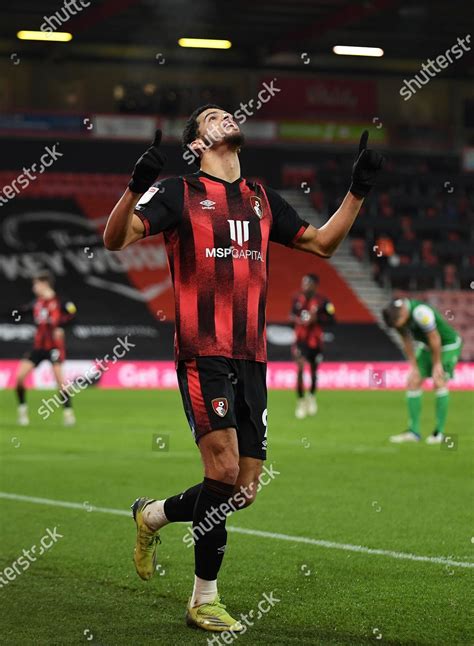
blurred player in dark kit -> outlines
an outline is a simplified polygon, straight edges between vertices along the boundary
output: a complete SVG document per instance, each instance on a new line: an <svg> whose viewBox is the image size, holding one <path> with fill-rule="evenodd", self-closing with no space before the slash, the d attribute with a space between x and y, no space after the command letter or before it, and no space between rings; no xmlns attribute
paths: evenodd
<svg viewBox="0 0 474 646"><path fill-rule="evenodd" d="M317 291L319 284L319 277L314 274L306 274L302 279L300 292L294 297L291 310L290 319L294 326L295 334L295 343L293 347L293 354L297 367L297 402L295 412L296 418L302 419L309 415L316 415L318 407L316 399L317 383L317 373L318 367L323 357L322 353L324 330L325 326L334 323L335 308L333 304L324 296ZM305 397L304 378L305 363L309 363L311 382L309 390Z"/></svg>
<svg viewBox="0 0 474 646"><path fill-rule="evenodd" d="M32 313L36 329L32 350L26 353L19 365L16 378L16 391L18 399L18 424L24 426L29 425L28 407L26 401L25 379L44 360L51 362L53 371L60 393L61 400L63 404L63 424L70 427L75 424L75 417L70 398L66 391L62 391L63 377L62 365L66 354L64 328L74 317L76 313L76 306L71 302L61 303L54 289L54 280L51 274L44 272L33 278L32 289L36 299L31 303L19 309L20 312Z"/></svg>

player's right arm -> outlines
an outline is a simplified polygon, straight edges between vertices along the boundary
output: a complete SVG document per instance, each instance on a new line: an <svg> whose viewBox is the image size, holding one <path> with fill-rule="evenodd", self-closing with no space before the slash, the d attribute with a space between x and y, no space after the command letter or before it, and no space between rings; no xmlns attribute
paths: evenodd
<svg viewBox="0 0 474 646"><path fill-rule="evenodd" d="M406 357L412 369L418 370L416 359L415 351L412 337L410 333L407 328L403 328L398 331L402 339L403 350Z"/></svg>
<svg viewBox="0 0 474 646"><path fill-rule="evenodd" d="M135 209L143 194L148 191L159 175L165 163L165 159L159 150L162 135L161 130L157 130L152 144L138 160L135 165L133 173L127 189L117 203L109 216L103 236L105 247L110 250L120 250L144 237L146 232L144 223L135 213Z"/></svg>
<svg viewBox="0 0 474 646"><path fill-rule="evenodd" d="M298 307L298 295L296 295L293 299L290 313L289 318L291 324L296 325L299 321L300 317L299 314L300 310Z"/></svg>
<svg viewBox="0 0 474 646"><path fill-rule="evenodd" d="M103 237L105 247L110 250L120 250L137 241L143 238L145 230L144 224L138 216L133 212L142 195L134 193L127 188L125 192L114 207L110 214L105 228Z"/></svg>

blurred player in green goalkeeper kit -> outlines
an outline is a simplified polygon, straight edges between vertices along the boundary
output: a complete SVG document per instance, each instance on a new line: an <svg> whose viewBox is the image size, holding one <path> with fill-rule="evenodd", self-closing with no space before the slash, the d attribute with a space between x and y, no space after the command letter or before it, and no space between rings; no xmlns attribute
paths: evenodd
<svg viewBox="0 0 474 646"><path fill-rule="evenodd" d="M442 444L448 408L449 394L446 381L453 377L455 367L460 357L462 346L462 339L456 331L435 308L418 300L404 298L392 301L383 311L383 317L387 326L395 328L402 337L405 354L411 366L407 384L407 401L409 416L409 430L398 435L391 436L390 441L395 443L419 441L421 437L420 430L420 422L422 399L422 384L425 378L432 377L436 395L436 427L432 435L428 436L426 440L428 444Z"/></svg>

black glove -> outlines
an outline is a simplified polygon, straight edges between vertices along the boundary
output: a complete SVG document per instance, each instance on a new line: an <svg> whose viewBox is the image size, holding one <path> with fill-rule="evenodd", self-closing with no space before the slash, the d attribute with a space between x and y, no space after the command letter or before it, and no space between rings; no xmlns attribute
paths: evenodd
<svg viewBox="0 0 474 646"><path fill-rule="evenodd" d="M375 184L377 176L384 162L384 157L376 151L367 149L367 143L369 134L366 129L362 134L360 139L358 156L353 166L352 173L352 181L349 189L351 193L360 198L366 197Z"/></svg>
<svg viewBox="0 0 474 646"><path fill-rule="evenodd" d="M160 173L165 163L166 159L159 151L159 147L162 135L162 130L157 129L152 144L138 160L135 165L131 180L128 185L130 190L135 193L145 193L148 189L155 181Z"/></svg>

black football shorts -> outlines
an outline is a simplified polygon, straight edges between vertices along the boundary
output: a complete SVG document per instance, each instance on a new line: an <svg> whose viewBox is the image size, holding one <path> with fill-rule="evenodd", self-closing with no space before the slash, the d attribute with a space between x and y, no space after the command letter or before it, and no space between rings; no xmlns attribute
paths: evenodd
<svg viewBox="0 0 474 646"><path fill-rule="evenodd" d="M261 362L233 359L217 356L208 356L178 362L177 376L185 412L195 440L197 444L201 437L211 431L232 427L236 429L240 455L265 460L267 444L267 407L266 364Z"/></svg>
<svg viewBox="0 0 474 646"><path fill-rule="evenodd" d="M297 342L293 348L293 354L295 359L303 357L307 362L318 364L322 361L323 357L322 352L320 346L313 348L309 347L306 343L302 342Z"/></svg>
<svg viewBox="0 0 474 646"><path fill-rule="evenodd" d="M48 350L35 348L25 354L23 358L32 362L36 368L43 360L49 361L54 364L55 363L61 363L64 359L63 354L59 348L55 348Z"/></svg>

